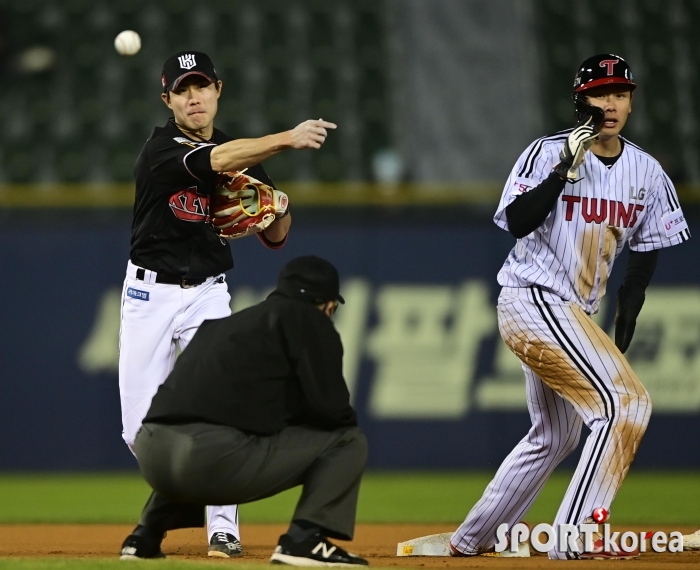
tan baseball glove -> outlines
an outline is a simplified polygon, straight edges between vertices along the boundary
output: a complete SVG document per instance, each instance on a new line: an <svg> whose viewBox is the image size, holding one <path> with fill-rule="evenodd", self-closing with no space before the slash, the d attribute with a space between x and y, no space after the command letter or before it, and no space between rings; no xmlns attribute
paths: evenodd
<svg viewBox="0 0 700 570"><path fill-rule="evenodd" d="M219 184L214 193L210 212L212 226L217 233L226 239L236 239L260 232L267 228L275 219L286 215L289 204L287 195L244 173L238 172L222 173Z"/></svg>

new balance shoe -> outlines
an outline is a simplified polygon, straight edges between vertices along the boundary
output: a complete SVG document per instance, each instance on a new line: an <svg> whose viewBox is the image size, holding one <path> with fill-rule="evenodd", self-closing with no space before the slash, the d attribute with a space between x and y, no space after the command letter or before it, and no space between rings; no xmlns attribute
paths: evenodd
<svg viewBox="0 0 700 570"><path fill-rule="evenodd" d="M213 557L230 558L240 556L243 551L241 543L233 534L222 532L217 532L212 535L208 549L208 556Z"/></svg>
<svg viewBox="0 0 700 570"><path fill-rule="evenodd" d="M293 542L287 534L282 535L270 560L271 564L280 564L311 567L324 566L329 567L360 566L368 566L368 561L356 555L352 554L333 544L320 534L316 533L302 542Z"/></svg>
<svg viewBox="0 0 700 570"><path fill-rule="evenodd" d="M141 535L131 534L123 542L120 554L120 560L129 560L150 559L165 558L164 554L161 550L161 541L151 537Z"/></svg>

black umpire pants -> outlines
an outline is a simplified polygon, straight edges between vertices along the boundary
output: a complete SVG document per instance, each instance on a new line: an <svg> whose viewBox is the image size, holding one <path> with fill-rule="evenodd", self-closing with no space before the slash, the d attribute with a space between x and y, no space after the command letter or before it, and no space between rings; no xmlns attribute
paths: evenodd
<svg viewBox="0 0 700 570"><path fill-rule="evenodd" d="M143 511L140 524L159 532L184 527L203 526L205 505L241 504L262 499L303 484L303 491L293 516L293 520L305 520L320 526L328 537L349 540L353 537L359 488L367 456L367 442L361 430L356 427L327 431L293 425L271 436L250 435L230 427L201 423L170 425L148 423L143 425L135 440L134 448L143 476L154 490Z"/></svg>

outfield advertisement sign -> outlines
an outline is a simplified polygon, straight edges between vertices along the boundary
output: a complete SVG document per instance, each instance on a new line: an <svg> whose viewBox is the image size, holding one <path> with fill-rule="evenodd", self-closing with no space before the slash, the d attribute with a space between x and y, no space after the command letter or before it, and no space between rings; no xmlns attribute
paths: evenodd
<svg viewBox="0 0 700 570"><path fill-rule="evenodd" d="M360 382L369 382L365 412L374 420L460 420L475 411L528 411L520 362L501 341L496 340L491 361L480 367L484 347L498 335L495 306L489 285L483 279L468 280L457 286L394 284L375 287L369 279L353 278L345 282L342 292L348 304L338 312L334 320L344 342L344 375L355 400ZM628 352L628 359L650 393L656 413L700 413L700 286L659 286L648 288L644 309L638 320L635 336ZM85 374L116 373L118 366L119 311L122 291L116 286L103 291L94 313L94 320L76 355L76 363ZM272 288L232 287L231 310L240 310L264 299ZM603 311L594 318L614 335L614 325L605 326L608 307L604 304ZM372 373L361 379L364 363L372 366Z"/></svg>
<svg viewBox="0 0 700 570"><path fill-rule="evenodd" d="M295 255L314 253L335 262L343 279L342 292L347 302L334 318L345 347L344 373L371 446L370 465L391 468L494 468L530 426L521 365L498 337L495 307L498 287L494 278L514 239L489 224L446 223L427 230L398 222L378 227L319 223L295 226L288 245L279 252L263 250L256 239L234 241L236 268L227 275L234 311L261 301L274 285L278 268ZM5 433L22 434L22 438L7 438L0 448L0 468L110 468L135 465L121 439L117 379L119 314L129 235L123 228L53 230L45 235L20 229L3 229L3 265L13 271L0 285L6 306L6 339L1 348L6 377L6 395L0 402L0 425ZM638 455L638 464L660 467L700 467L700 455L673 450L678 434L700 429L700 271L691 245L683 245L663 252L627 357L652 396L654 410L651 423ZM611 335L615 294L603 303L596 320ZM610 290L615 291L623 271L620 264L611 279Z"/></svg>

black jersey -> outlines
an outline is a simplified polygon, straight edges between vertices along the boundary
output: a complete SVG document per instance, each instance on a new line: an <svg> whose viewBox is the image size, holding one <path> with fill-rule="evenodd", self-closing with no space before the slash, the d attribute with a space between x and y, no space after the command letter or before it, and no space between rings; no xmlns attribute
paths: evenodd
<svg viewBox="0 0 700 570"><path fill-rule="evenodd" d="M136 265L159 273L190 278L203 278L217 275L232 268L233 262L229 242L216 234L209 223L209 204L220 174L196 165L194 154L233 139L217 129L208 143L191 139L177 127L171 118L164 127L156 127L144 146L136 162L135 171L136 190L132 231L130 260ZM249 168L246 173L266 184L274 186L260 163Z"/></svg>
<svg viewBox="0 0 700 570"><path fill-rule="evenodd" d="M343 349L340 337L331 320L310 301L302 301L277 290L261 303L222 319L204 321L177 361L171 374L159 388L143 421L147 423L181 424L200 422L230 426L249 433L272 434L290 425L301 424L327 430L357 425L355 413L349 402L349 394L342 372Z"/></svg>

